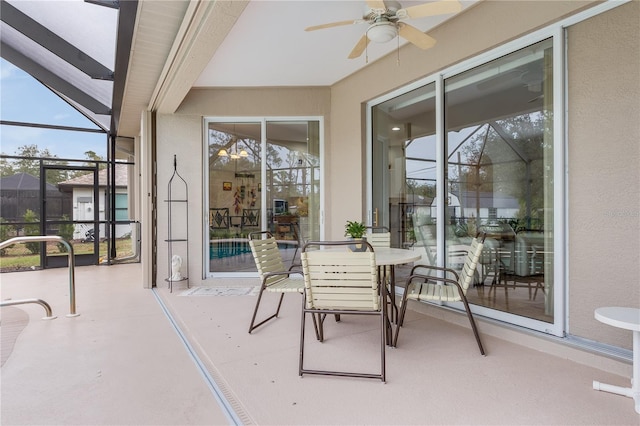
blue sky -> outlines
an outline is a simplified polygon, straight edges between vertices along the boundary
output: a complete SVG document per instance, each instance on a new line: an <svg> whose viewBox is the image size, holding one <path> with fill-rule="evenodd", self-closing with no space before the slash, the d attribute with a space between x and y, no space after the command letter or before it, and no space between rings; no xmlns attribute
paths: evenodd
<svg viewBox="0 0 640 426"><path fill-rule="evenodd" d="M36 80L29 75L0 57L0 120L96 129L97 126ZM85 159L84 151L93 151L106 159L107 138L105 134L45 129L2 125L0 129L0 150L3 154L14 155L20 146L35 144L42 150L46 148L54 155L60 158L79 159Z"/></svg>

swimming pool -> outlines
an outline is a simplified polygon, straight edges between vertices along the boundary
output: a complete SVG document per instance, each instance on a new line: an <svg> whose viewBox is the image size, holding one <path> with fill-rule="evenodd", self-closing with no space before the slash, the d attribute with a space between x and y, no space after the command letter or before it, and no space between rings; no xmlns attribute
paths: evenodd
<svg viewBox="0 0 640 426"><path fill-rule="evenodd" d="M210 260L217 259L227 258L241 255L251 253L251 250L247 239L225 239L223 240L210 240L209 250ZM294 249L297 243L293 241L289 242L278 242L278 247L280 250L285 249Z"/></svg>
<svg viewBox="0 0 640 426"><path fill-rule="evenodd" d="M252 252L247 240L216 240L210 242L210 259L218 259L232 257Z"/></svg>

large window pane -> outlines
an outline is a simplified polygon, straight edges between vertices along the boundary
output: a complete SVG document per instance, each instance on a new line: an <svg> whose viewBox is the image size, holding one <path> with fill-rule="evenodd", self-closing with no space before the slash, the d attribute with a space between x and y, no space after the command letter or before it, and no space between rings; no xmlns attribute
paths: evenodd
<svg viewBox="0 0 640 426"><path fill-rule="evenodd" d="M478 231L486 232L487 238L475 290L469 294L472 303L548 322L553 322L553 179L552 42L547 40L445 80L445 105L446 139L448 157L446 182L448 191L445 210L447 265L455 268L461 265L465 248Z"/></svg>

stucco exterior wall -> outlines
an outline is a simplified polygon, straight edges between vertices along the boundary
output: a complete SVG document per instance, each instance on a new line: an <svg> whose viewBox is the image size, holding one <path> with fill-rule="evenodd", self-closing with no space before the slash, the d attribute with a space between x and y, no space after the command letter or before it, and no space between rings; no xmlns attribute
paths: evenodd
<svg viewBox="0 0 640 426"><path fill-rule="evenodd" d="M635 1L572 26L567 32L568 48L568 203L569 215L568 226L569 280L568 291L569 329L572 334L619 346L631 348L631 333L602 324L594 319L594 309L603 306L617 306L640 307L640 197L640 2Z"/></svg>

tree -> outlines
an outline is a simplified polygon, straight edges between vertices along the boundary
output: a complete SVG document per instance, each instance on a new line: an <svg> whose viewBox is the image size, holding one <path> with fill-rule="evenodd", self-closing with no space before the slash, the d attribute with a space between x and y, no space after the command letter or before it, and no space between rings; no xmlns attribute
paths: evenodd
<svg viewBox="0 0 640 426"><path fill-rule="evenodd" d="M1 159L0 157L0 176L4 177L5 176L10 176L15 174L13 164L6 158L2 157ZM3 156L7 154L2 153Z"/></svg>
<svg viewBox="0 0 640 426"><path fill-rule="evenodd" d="M75 227L73 223L62 223L59 227L58 235L63 238L70 243L73 238ZM68 251L66 245L62 243L57 243L58 248L61 253L65 253ZM61 220L64 221L69 221L68 215L62 215Z"/></svg>
<svg viewBox="0 0 640 426"><path fill-rule="evenodd" d="M15 228L13 225L7 224L7 222L4 218L0 217L0 241L4 241L3 242L7 240L13 235ZM0 255L5 255L6 253L6 248L2 248L4 249L0 249Z"/></svg>
<svg viewBox="0 0 640 426"><path fill-rule="evenodd" d="M84 166L91 167L95 166L97 164L99 169L104 169L107 165L103 163L100 163L105 160L104 158L93 151L89 150L84 152L85 158L86 159L91 161L84 162Z"/></svg>
<svg viewBox="0 0 640 426"><path fill-rule="evenodd" d="M40 168L40 162L35 159L45 157L50 158L54 157L47 149L41 150L34 144L20 146L14 155L21 157L29 157L15 160L14 165L14 173L27 173L35 176L39 176Z"/></svg>
<svg viewBox="0 0 640 426"><path fill-rule="evenodd" d="M24 215L24 222L30 223L24 226L24 232L26 236L33 236L40 235L39 219L34 211L27 209ZM27 242L25 244L28 250L33 254L38 254L40 251L40 242Z"/></svg>
<svg viewBox="0 0 640 426"><path fill-rule="evenodd" d="M46 148L42 150L34 144L20 146L13 155L26 158L15 159L11 164L6 158L2 158L0 164L0 172L2 176L7 176L22 173L27 173L36 177L40 175L40 165L41 159L54 159L58 157L54 155ZM57 170L53 169L48 171L46 178L47 182L55 185L69 178L66 170ZM67 165L66 162L56 161L55 165Z"/></svg>

